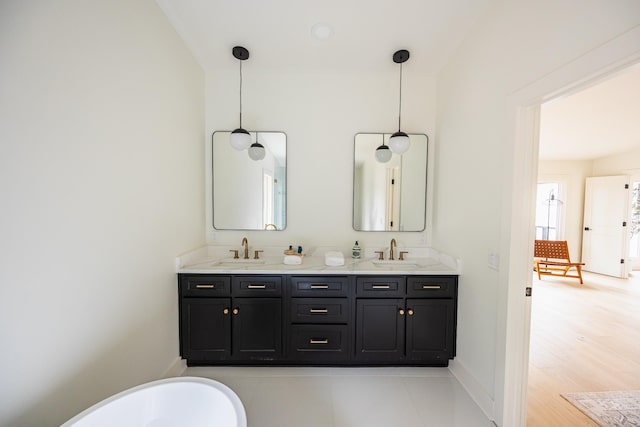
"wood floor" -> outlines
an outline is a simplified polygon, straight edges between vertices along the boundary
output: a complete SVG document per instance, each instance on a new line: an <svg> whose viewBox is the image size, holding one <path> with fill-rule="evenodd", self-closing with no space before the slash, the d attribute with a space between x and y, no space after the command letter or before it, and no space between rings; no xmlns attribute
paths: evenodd
<svg viewBox="0 0 640 427"><path fill-rule="evenodd" d="M527 427L578 426L598 426L559 395L566 392L624 390L640 389L640 271L635 271L628 281L584 272L584 285L580 285L578 280L546 277L541 282L534 276L533 289L527 419Z"/></svg>

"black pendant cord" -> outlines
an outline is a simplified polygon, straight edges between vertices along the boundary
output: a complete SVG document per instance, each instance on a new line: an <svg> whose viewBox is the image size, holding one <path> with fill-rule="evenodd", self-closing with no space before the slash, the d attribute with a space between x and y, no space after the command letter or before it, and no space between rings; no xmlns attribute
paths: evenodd
<svg viewBox="0 0 640 427"><path fill-rule="evenodd" d="M400 63L400 67L399 92L399 105L398 130L400 133L401 129L401 118L402 98L402 63Z"/></svg>
<svg viewBox="0 0 640 427"><path fill-rule="evenodd" d="M239 78L240 76L239 83L239 120L240 124L239 128L242 128L242 61L239 61L240 66L239 69Z"/></svg>

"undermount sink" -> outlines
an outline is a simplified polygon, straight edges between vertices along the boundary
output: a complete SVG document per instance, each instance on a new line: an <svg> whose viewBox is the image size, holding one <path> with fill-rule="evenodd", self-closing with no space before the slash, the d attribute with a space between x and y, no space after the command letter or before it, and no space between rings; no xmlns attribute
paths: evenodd
<svg viewBox="0 0 640 427"><path fill-rule="evenodd" d="M416 267L419 265L415 262L410 260L373 260L372 263L379 267Z"/></svg>
<svg viewBox="0 0 640 427"><path fill-rule="evenodd" d="M218 261L214 262L214 265L260 265L265 263L265 259L246 259L240 258L236 259L232 258L227 258L229 259L225 259Z"/></svg>

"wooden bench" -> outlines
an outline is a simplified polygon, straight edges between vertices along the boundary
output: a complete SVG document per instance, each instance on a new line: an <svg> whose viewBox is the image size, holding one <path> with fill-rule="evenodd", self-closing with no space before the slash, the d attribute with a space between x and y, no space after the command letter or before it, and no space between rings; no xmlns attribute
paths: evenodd
<svg viewBox="0 0 640 427"><path fill-rule="evenodd" d="M580 280L580 284L583 284L581 269L584 263L571 262L568 248L567 241L542 240L535 240L534 253L534 267L537 272L539 280L544 275L560 276L564 277L577 278ZM578 275L571 275L567 273L574 267Z"/></svg>

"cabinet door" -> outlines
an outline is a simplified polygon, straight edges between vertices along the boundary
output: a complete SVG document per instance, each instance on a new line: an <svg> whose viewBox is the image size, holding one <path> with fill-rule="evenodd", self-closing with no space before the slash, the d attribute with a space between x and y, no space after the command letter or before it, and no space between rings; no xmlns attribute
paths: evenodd
<svg viewBox="0 0 640 427"><path fill-rule="evenodd" d="M403 299L366 299L358 298L356 304L356 359L365 362L391 361L402 359L404 351L404 307Z"/></svg>
<svg viewBox="0 0 640 427"><path fill-rule="evenodd" d="M407 299L406 330L406 345L407 359L415 361L423 361L431 363L441 363L446 365L448 361L454 354L455 321L454 316L454 301L450 299Z"/></svg>
<svg viewBox="0 0 640 427"><path fill-rule="evenodd" d="M182 357L190 361L210 361L227 359L231 353L231 326L229 310L230 306L230 298L183 298L181 313L182 317L181 322L181 351Z"/></svg>
<svg viewBox="0 0 640 427"><path fill-rule="evenodd" d="M233 355L235 359L248 360L270 360L281 357L282 353L282 303L280 298L233 298Z"/></svg>

